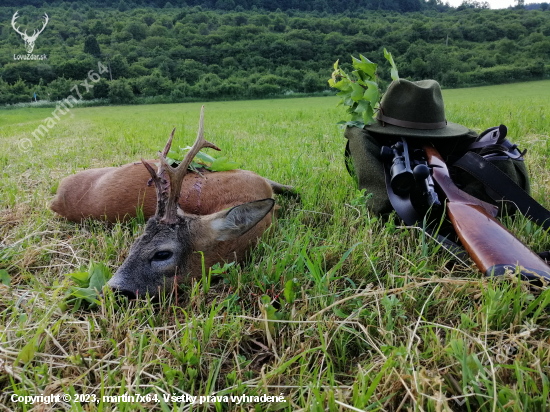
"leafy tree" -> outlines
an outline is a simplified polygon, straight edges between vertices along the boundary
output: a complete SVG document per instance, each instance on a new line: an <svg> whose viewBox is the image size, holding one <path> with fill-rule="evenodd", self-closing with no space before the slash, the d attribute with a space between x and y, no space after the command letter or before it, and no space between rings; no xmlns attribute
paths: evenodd
<svg viewBox="0 0 550 412"><path fill-rule="evenodd" d="M108 64L110 68L113 79L126 78L129 74L129 66L126 59L121 54L117 54L108 60Z"/></svg>
<svg viewBox="0 0 550 412"><path fill-rule="evenodd" d="M135 63L130 66L130 67L128 71L128 76L134 78L139 77L147 75L150 71L143 66L143 65L139 63Z"/></svg>
<svg viewBox="0 0 550 412"><path fill-rule="evenodd" d="M443 80L442 82L444 86L449 87L456 87L459 81L459 74L455 71L449 71L443 76Z"/></svg>
<svg viewBox="0 0 550 412"><path fill-rule="evenodd" d="M41 79L48 83L54 80L57 76L52 66L48 64L23 61L24 62L9 63L4 66L2 74L2 79L12 85L20 79L24 81L27 84L31 84L35 85L39 83Z"/></svg>
<svg viewBox="0 0 550 412"><path fill-rule="evenodd" d="M123 12L127 10L128 10L128 6L124 0L120 0L119 4L118 5L118 11Z"/></svg>
<svg viewBox="0 0 550 412"><path fill-rule="evenodd" d="M234 0L217 0L215 4L215 7L219 9L226 10L231 10L235 8L235 4Z"/></svg>
<svg viewBox="0 0 550 412"><path fill-rule="evenodd" d="M176 83L170 93L170 96L173 101L179 101L188 96L190 92L190 87L188 83L184 81L179 81L181 82Z"/></svg>
<svg viewBox="0 0 550 412"><path fill-rule="evenodd" d="M427 66L425 62L420 58L415 58L412 62L411 66L410 66L412 71L415 78L417 78L421 79L425 77L427 73Z"/></svg>
<svg viewBox="0 0 550 412"><path fill-rule="evenodd" d="M142 18L143 22L147 24L147 26L151 26L156 20L155 16L151 14L147 14Z"/></svg>
<svg viewBox="0 0 550 412"><path fill-rule="evenodd" d="M303 79L303 91L307 93L317 92L320 88L320 81L319 77L316 73L312 72L307 72L309 73L306 73Z"/></svg>
<svg viewBox="0 0 550 412"><path fill-rule="evenodd" d="M48 100L52 101L56 101L64 99L71 95L77 99L78 99L77 94L70 90L74 87L74 82L70 80L60 77L53 81L48 85Z"/></svg>
<svg viewBox="0 0 550 412"><path fill-rule="evenodd" d="M93 93L94 98L107 98L109 97L109 93L110 87L109 83L105 78L101 78L99 81L94 84Z"/></svg>
<svg viewBox="0 0 550 412"><path fill-rule="evenodd" d="M251 84L248 89L250 97L263 98L268 97L268 96L276 94L280 91L280 87L276 85L268 84Z"/></svg>
<svg viewBox="0 0 550 412"><path fill-rule="evenodd" d="M155 23L149 27L149 36L160 36L158 37L168 36L168 29L160 24Z"/></svg>
<svg viewBox="0 0 550 412"><path fill-rule="evenodd" d="M57 74L64 77L69 79L82 80L86 78L90 69L97 67L94 60L88 57L89 58L76 58L68 60L62 63L58 67Z"/></svg>
<svg viewBox="0 0 550 412"><path fill-rule="evenodd" d="M102 34L107 35L111 35L112 31L112 29L108 28L104 23L102 20L96 20L90 28L90 33L94 35L100 35Z"/></svg>
<svg viewBox="0 0 550 412"><path fill-rule="evenodd" d="M550 55L550 40L545 40L534 43L531 48L533 54L544 58Z"/></svg>
<svg viewBox="0 0 550 412"><path fill-rule="evenodd" d="M125 32L126 31L131 34L133 39L138 40L142 40L146 38L147 36L147 25L138 21L130 21L125 28Z"/></svg>
<svg viewBox="0 0 550 412"><path fill-rule="evenodd" d="M31 101L31 93L29 89L23 80L19 79L12 85L9 84L0 79L0 103L5 104L12 104L25 101L26 102Z"/></svg>
<svg viewBox="0 0 550 412"><path fill-rule="evenodd" d="M127 31L121 31L119 32L115 32L112 36L112 42L115 43L122 43L127 42L133 39L133 38L132 34Z"/></svg>
<svg viewBox="0 0 550 412"><path fill-rule="evenodd" d="M219 76L213 73L209 73L201 77L197 83L193 87L195 93L194 94L200 97L211 98L215 98L220 96L220 88L222 84L222 81Z"/></svg>
<svg viewBox="0 0 550 412"><path fill-rule="evenodd" d="M167 94L171 89L172 84L170 80L161 76L158 72L148 76L144 76L136 79L135 84L137 90L140 95L147 96L153 96Z"/></svg>
<svg viewBox="0 0 550 412"><path fill-rule="evenodd" d="M126 80L122 79L120 80L113 80L110 84L108 96L110 100L114 103L128 103L133 100L134 96L132 89Z"/></svg>
<svg viewBox="0 0 550 412"><path fill-rule="evenodd" d="M84 53L87 53L93 55L91 56L99 57L101 53L100 47L95 36L94 35L90 35L86 37L84 44Z"/></svg>
<svg viewBox="0 0 550 412"><path fill-rule="evenodd" d="M176 67L175 72L176 77L186 81L191 84L195 83L199 78L199 77L205 73L206 68L203 64L192 59L187 59L183 62L179 62L181 63Z"/></svg>
<svg viewBox="0 0 550 412"><path fill-rule="evenodd" d="M272 26L274 31L279 32L284 32L286 28L286 23L284 19L280 16L277 16L273 22L273 24Z"/></svg>
<svg viewBox="0 0 550 412"><path fill-rule="evenodd" d="M458 7L458 10L462 10L470 8L473 9L489 9L490 7L489 3L487 1L469 0L463 0L462 4ZM518 1L522 1L524 0L520 0Z"/></svg>
<svg viewBox="0 0 550 412"><path fill-rule="evenodd" d="M399 8L399 11L406 12L411 12L420 11L422 7L421 1L417 0L398 0L397 4Z"/></svg>

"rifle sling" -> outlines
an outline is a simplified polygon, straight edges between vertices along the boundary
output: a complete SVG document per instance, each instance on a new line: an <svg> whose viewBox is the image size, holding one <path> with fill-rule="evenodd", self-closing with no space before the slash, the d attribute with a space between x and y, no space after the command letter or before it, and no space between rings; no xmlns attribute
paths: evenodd
<svg viewBox="0 0 550 412"><path fill-rule="evenodd" d="M505 200L513 202L521 213L535 223L541 225L546 231L550 230L550 212L541 205L497 167L493 164L482 157L472 152L467 152L464 156L455 162L453 166L457 166L470 174L482 182L490 189L487 193L497 202ZM497 196L491 191L496 192Z"/></svg>

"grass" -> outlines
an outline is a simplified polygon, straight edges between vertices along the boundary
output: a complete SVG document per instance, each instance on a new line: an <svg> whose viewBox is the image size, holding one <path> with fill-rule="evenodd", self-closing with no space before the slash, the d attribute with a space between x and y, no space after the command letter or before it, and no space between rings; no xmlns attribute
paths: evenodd
<svg viewBox="0 0 550 412"><path fill-rule="evenodd" d="M425 411L542 411L548 409L550 343L549 290L530 289L518 281L494 282L483 279L471 261L449 268L450 256L436 252L437 244L424 239L418 230L379 220L365 211L342 159L345 141L335 123L343 117L334 97L319 98L206 103L205 136L245 168L282 183L297 186L302 200L277 199L282 207L276 231L261 241L248 265L231 267L224 275L184 286L160 306L145 301L123 306L108 294L98 310L62 310L65 292L73 285L66 275L94 261L106 264L114 273L143 227L139 220L111 225L97 222L68 223L47 208L60 178L87 168L119 165L155 155L175 125L177 145L191 144L196 134L200 103L72 109L40 142L30 135L52 109L18 109L3 112L0 121L0 268L10 276L9 286L0 285L0 410L29 410L34 406L10 402L11 395L86 394L97 396L156 395L160 401L105 403L61 402L52 407L57 410L236 410L267 410L268 403L229 404L215 401L198 405L163 399L163 395L284 395L286 403L271 403L270 410L344 411L348 410ZM549 208L550 81L444 91L448 119L479 130L502 123L508 125L510 138L528 150L527 162L533 181L533 197ZM535 250L550 250L550 236L521 218L504 222L521 240ZM31 138L32 147L24 153L17 148L22 138ZM265 318L279 320L266 327Z"/></svg>

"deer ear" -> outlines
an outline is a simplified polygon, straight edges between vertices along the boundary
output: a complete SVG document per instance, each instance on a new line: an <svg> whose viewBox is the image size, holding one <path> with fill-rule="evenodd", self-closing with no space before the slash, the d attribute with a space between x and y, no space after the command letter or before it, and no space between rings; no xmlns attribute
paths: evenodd
<svg viewBox="0 0 550 412"><path fill-rule="evenodd" d="M214 238L219 241L224 241L234 239L244 234L251 229L265 217L274 206L275 201L271 198L267 199L251 202L236 206L228 210L219 212L213 215L208 222Z"/></svg>

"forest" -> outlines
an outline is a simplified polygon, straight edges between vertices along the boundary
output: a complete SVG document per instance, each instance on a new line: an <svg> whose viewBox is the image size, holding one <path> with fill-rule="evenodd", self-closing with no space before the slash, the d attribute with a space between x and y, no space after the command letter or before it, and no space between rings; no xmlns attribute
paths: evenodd
<svg viewBox="0 0 550 412"><path fill-rule="evenodd" d="M205 9L216 9L230 11L236 9L237 11L261 9L267 11L286 10L314 11L335 13L344 11L371 10L379 9L406 12L419 11L425 9L436 9L441 10L450 8L444 4L439 0L393 0L283 0L163 0L93 0L84 2L89 6L95 8L110 7L122 11L138 7L161 8L176 8L199 6ZM18 7L29 5L36 7L46 7L43 0L3 0L4 5ZM75 5L82 5L82 0L66 0L64 4Z"/></svg>
<svg viewBox="0 0 550 412"><path fill-rule="evenodd" d="M362 55L381 65L379 72L381 86L390 80L383 53L384 47L393 54L400 76L414 80L432 77L448 88L505 83L550 77L550 11L544 2L538 10L513 9L489 10L486 3L470 1L455 9L434 0L388 0L316 1L288 0L267 2L263 0L162 1L150 2L140 1L51 2L6 0L0 10L0 104L4 105L35 100L60 100L77 91L83 100L103 99L115 103L247 99L329 92L328 79L337 59L345 70L351 69L351 56ZM44 12L49 16L48 24L38 37L32 55L47 57L42 60L24 60L27 54L24 41L12 27L11 20L18 10L17 25L30 33L42 27ZM87 79L89 86L79 86Z"/></svg>

